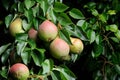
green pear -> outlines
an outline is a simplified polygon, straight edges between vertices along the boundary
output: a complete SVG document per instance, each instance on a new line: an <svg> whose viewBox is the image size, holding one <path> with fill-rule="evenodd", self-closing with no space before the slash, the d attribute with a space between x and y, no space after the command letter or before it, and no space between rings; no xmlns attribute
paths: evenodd
<svg viewBox="0 0 120 80"><path fill-rule="evenodd" d="M64 40L57 37L57 38L52 41L50 45L50 52L53 57L59 60L64 60L62 59L66 60L69 59L69 54L70 48L68 44L66 44L68 43L64 41Z"/></svg>
<svg viewBox="0 0 120 80"><path fill-rule="evenodd" d="M24 33L24 30L22 28L22 19L20 18L16 18L15 20L10 23L9 30L11 35L15 37L16 35L16 34L20 33Z"/></svg>
<svg viewBox="0 0 120 80"><path fill-rule="evenodd" d="M74 38L70 37L70 39L72 44L70 44L70 52L74 53L79 54L83 51L84 46L82 41L78 38Z"/></svg>
<svg viewBox="0 0 120 80"><path fill-rule="evenodd" d="M44 22L41 23L43 24L39 25L38 34L39 38L44 41L47 42L49 42L55 39L58 33L58 30L56 25L50 21L49 20L45 20Z"/></svg>

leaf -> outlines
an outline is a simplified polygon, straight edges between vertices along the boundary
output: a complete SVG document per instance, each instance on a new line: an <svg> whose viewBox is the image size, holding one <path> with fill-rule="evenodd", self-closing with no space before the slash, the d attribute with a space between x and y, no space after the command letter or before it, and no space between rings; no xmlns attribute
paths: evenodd
<svg viewBox="0 0 120 80"><path fill-rule="evenodd" d="M33 12L31 8L29 10L25 10L24 14L27 19L28 23L30 23L33 19Z"/></svg>
<svg viewBox="0 0 120 80"><path fill-rule="evenodd" d="M90 39L90 43L94 42L95 38L96 38L95 31L91 30L88 30L87 33L88 38Z"/></svg>
<svg viewBox="0 0 120 80"><path fill-rule="evenodd" d="M24 3L27 9L30 9L34 4L35 6L35 1L28 0L24 0Z"/></svg>
<svg viewBox="0 0 120 80"><path fill-rule="evenodd" d="M5 17L5 24L8 29L9 25L11 22L13 18L13 16L14 15L10 14L9 15Z"/></svg>
<svg viewBox="0 0 120 80"><path fill-rule="evenodd" d="M59 80L58 76L59 74L57 76L55 71L51 71L51 74L52 80Z"/></svg>
<svg viewBox="0 0 120 80"><path fill-rule="evenodd" d="M24 63L27 64L29 63L31 56L32 55L30 55L32 51L28 50L30 51L26 50L28 51L25 51L21 53L21 57Z"/></svg>
<svg viewBox="0 0 120 80"><path fill-rule="evenodd" d="M33 18L33 24L35 29L38 30L38 28L39 24L37 19L35 18Z"/></svg>
<svg viewBox="0 0 120 80"><path fill-rule="evenodd" d="M112 25L107 25L106 27L106 31L110 31L109 30L112 32L117 32L118 30L118 26L115 24L110 24Z"/></svg>
<svg viewBox="0 0 120 80"><path fill-rule="evenodd" d="M32 52L31 54L32 58L35 64L35 65L40 66L41 66L41 64L43 61L45 56L44 55L45 50L44 49L40 49L36 48L35 50L37 50L36 54L35 52Z"/></svg>
<svg viewBox="0 0 120 80"><path fill-rule="evenodd" d="M75 19L85 19L84 15L82 13L79 9L73 8L70 12L69 10L69 15Z"/></svg>
<svg viewBox="0 0 120 80"><path fill-rule="evenodd" d="M24 10L24 4L22 2L18 2L18 12L22 12L23 14Z"/></svg>
<svg viewBox="0 0 120 80"><path fill-rule="evenodd" d="M63 12L69 8L68 6L64 4L59 2L55 2L54 7L54 11L57 12Z"/></svg>
<svg viewBox="0 0 120 80"><path fill-rule="evenodd" d="M117 39L118 38L120 41L120 30L118 30L118 31L114 33Z"/></svg>
<svg viewBox="0 0 120 80"><path fill-rule="evenodd" d="M42 64L43 71L42 74L45 74L50 73L51 69L52 71L53 65L53 61L50 59L46 59Z"/></svg>
<svg viewBox="0 0 120 80"><path fill-rule="evenodd" d="M10 43L3 45L0 47L0 56L4 51L5 53L5 50L12 44Z"/></svg>
<svg viewBox="0 0 120 80"><path fill-rule="evenodd" d="M67 42L69 44L71 44L70 36L66 29L62 29L64 30L59 31L59 35L60 37L61 38Z"/></svg>
<svg viewBox="0 0 120 80"><path fill-rule="evenodd" d="M79 26L81 26L82 27L85 22L85 20L79 20L76 25Z"/></svg>
<svg viewBox="0 0 120 80"><path fill-rule="evenodd" d="M104 23L108 22L107 21L107 17L106 14L102 13L104 14L99 14L98 17L99 15L99 20L103 22Z"/></svg>
<svg viewBox="0 0 120 80"><path fill-rule="evenodd" d="M118 74L120 74L120 66L119 65L115 65L115 69Z"/></svg>
<svg viewBox="0 0 120 80"><path fill-rule="evenodd" d="M44 16L45 16L49 7L48 1L46 0L42 0L40 6L42 8Z"/></svg>
<svg viewBox="0 0 120 80"><path fill-rule="evenodd" d="M28 43L30 46L31 50L34 50L36 48L36 44L35 41L30 39L29 41L28 39Z"/></svg>
<svg viewBox="0 0 120 80"><path fill-rule="evenodd" d="M68 69L66 68L58 67L53 69L59 72L60 72L61 75L60 76L62 80L75 80L76 78L74 74Z"/></svg>
<svg viewBox="0 0 120 80"><path fill-rule="evenodd" d="M28 31L32 25L32 22L29 22L28 24L27 20L23 19L22 22L23 29L26 31ZM33 20L34 20L34 19L33 18Z"/></svg>
<svg viewBox="0 0 120 80"><path fill-rule="evenodd" d="M18 42L17 45L17 54L20 55L21 55L21 54L24 50L27 44L27 42Z"/></svg>
<svg viewBox="0 0 120 80"><path fill-rule="evenodd" d="M102 42L102 38L99 34L97 35L95 40L98 45Z"/></svg>
<svg viewBox="0 0 120 80"><path fill-rule="evenodd" d="M69 18L67 14L63 13L62 13L60 14L59 14L57 19L62 26L67 26L71 24L73 24L70 18Z"/></svg>
<svg viewBox="0 0 120 80"><path fill-rule="evenodd" d="M93 51L92 52L92 56L95 57L99 57L103 52L103 48L104 48L102 44L96 45L98 44L94 44Z"/></svg>
<svg viewBox="0 0 120 80"><path fill-rule="evenodd" d="M10 54L10 49L7 49L4 53L3 55L2 53L1 61L2 63L6 63L6 61L7 61Z"/></svg>
<svg viewBox="0 0 120 80"><path fill-rule="evenodd" d="M55 13L51 7L48 13L48 19L55 23L56 23L57 18Z"/></svg>
<svg viewBox="0 0 120 80"><path fill-rule="evenodd" d="M96 9L92 9L92 15L97 16L99 15L98 11Z"/></svg>
<svg viewBox="0 0 120 80"><path fill-rule="evenodd" d="M6 67L2 67L1 66L2 70L0 70L0 76L2 76L2 77L7 79L8 74L7 76L8 70Z"/></svg>

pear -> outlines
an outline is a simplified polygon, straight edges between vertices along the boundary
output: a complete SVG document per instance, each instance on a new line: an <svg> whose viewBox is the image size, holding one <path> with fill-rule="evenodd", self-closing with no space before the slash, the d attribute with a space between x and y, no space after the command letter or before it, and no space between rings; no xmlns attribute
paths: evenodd
<svg viewBox="0 0 120 80"><path fill-rule="evenodd" d="M41 23L43 24L39 25L38 34L39 38L44 41L47 42L49 42L55 39L58 33L58 30L56 25L50 21L49 20L45 20L44 22Z"/></svg>
<svg viewBox="0 0 120 80"><path fill-rule="evenodd" d="M59 60L64 60L62 59L67 60L70 58L69 55L70 48L67 42L66 42L62 39L57 37L57 38L52 41L50 45L50 52L53 57Z"/></svg>
<svg viewBox="0 0 120 80"><path fill-rule="evenodd" d="M27 80L27 79L29 76L29 70L27 66L25 64L21 63L16 63L12 65L9 70L10 79L15 80Z"/></svg>
<svg viewBox="0 0 120 80"><path fill-rule="evenodd" d="M20 18L16 18L15 20L11 22L9 28L10 33L13 37L17 36L15 35L19 33L24 33L24 30L22 28L22 19Z"/></svg>
<svg viewBox="0 0 120 80"><path fill-rule="evenodd" d="M84 47L82 40L78 39L80 38L75 38L71 37L70 38L72 44L70 44L70 52L72 53L79 54L83 51Z"/></svg>
<svg viewBox="0 0 120 80"><path fill-rule="evenodd" d="M28 32L28 37L31 39L35 41L37 40L37 32L38 34L37 30L33 29L35 28L30 28Z"/></svg>

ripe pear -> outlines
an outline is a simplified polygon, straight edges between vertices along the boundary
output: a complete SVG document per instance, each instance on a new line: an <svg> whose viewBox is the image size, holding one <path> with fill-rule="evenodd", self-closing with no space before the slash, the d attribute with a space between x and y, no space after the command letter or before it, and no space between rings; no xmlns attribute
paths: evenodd
<svg viewBox="0 0 120 80"><path fill-rule="evenodd" d="M78 38L76 38L70 37L71 43L73 44L70 44L70 52L74 53L79 54L83 51L84 46L82 41Z"/></svg>
<svg viewBox="0 0 120 80"><path fill-rule="evenodd" d="M50 45L50 52L53 57L59 60L66 60L70 58L69 55L70 48L68 44L67 45L67 41L66 43L63 39L57 37L57 38L52 41Z"/></svg>
<svg viewBox="0 0 120 80"><path fill-rule="evenodd" d="M58 30L56 25L50 21L49 20L45 20L44 22L41 23L43 24L39 25L38 34L39 38L44 41L47 42L49 42L55 39L58 33Z"/></svg>
<svg viewBox="0 0 120 80"><path fill-rule="evenodd" d="M29 70L27 66L25 64L21 63L17 63L13 65L12 65L9 70L10 79L15 80L27 80L27 79L29 76Z"/></svg>
<svg viewBox="0 0 120 80"><path fill-rule="evenodd" d="M37 30L33 29L35 28L30 28L28 32L28 37L31 39L36 41L37 39L37 32L38 34Z"/></svg>
<svg viewBox="0 0 120 80"><path fill-rule="evenodd" d="M11 22L9 28L10 33L14 38L16 34L20 33L24 33L24 30L22 28L22 19L20 18L16 18L15 20Z"/></svg>

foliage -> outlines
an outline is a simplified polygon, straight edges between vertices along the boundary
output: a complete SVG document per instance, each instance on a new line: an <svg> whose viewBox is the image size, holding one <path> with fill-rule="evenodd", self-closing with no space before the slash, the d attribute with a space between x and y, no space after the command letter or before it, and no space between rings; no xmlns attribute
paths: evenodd
<svg viewBox="0 0 120 80"><path fill-rule="evenodd" d="M0 56L2 67L1 65L0 72L0 79L7 79L8 75L7 75L9 67L13 64L17 62L22 62L28 66L30 70L30 79L32 80L36 80L39 78L43 77L47 80L74 80L78 78L79 79L80 74L76 74L78 68L74 69L71 68L80 67L80 65L78 61L79 61L85 56L83 68L85 66L90 74L92 73L92 79L95 80L118 80L120 75L120 59L119 61L120 53L120 49L119 51L120 45L120 40L119 17L120 8L119 10L120 1L118 0L102 0L97 2L93 0L94 1L89 1L85 0L85 2L81 1L83 0L79 0L75 3L79 5L74 5L68 1L65 2L61 0L13 0L12 2L7 0L2 0L2 3L8 14L4 17L4 21L0 24L3 25L5 24L4 30L4 34L6 34L10 36L8 28L11 21L18 17L22 18L23 22L23 29L24 29L26 33L20 34L19 34L14 38L10 38L10 39L6 44L2 44L0 48ZM70 37L71 36L79 38L84 42L84 51L80 54L82 55L71 54L71 60L66 62L67 61L61 62L56 60L49 55L48 47L48 43L35 42L35 41L29 39L27 33L30 28L33 27L37 30L40 23L41 24L45 19L49 19L50 20L55 24L56 24L59 30L59 36L63 39L69 44L71 44ZM79 64L74 67L71 66L75 64L75 63ZM77 6L80 5L80 8L74 6Z"/></svg>

